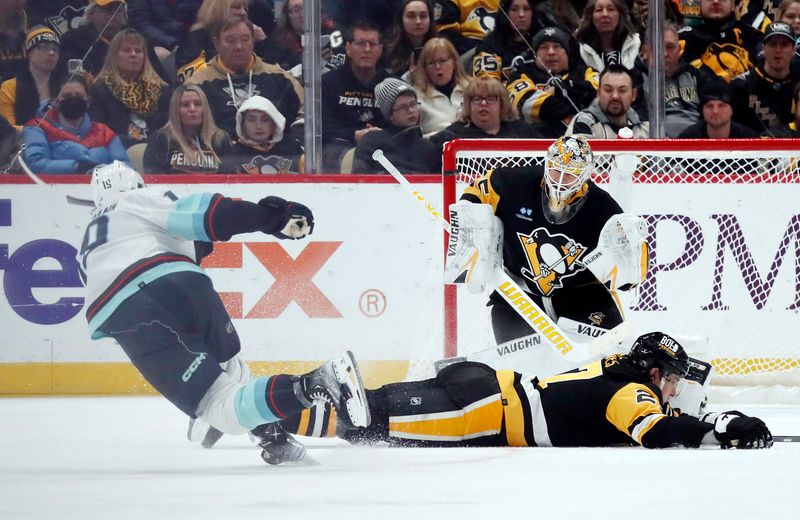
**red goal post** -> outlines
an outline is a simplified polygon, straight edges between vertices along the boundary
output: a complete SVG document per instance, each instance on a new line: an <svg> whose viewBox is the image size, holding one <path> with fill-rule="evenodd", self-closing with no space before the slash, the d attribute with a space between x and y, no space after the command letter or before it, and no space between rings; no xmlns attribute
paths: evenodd
<svg viewBox="0 0 800 520"><path fill-rule="evenodd" d="M690 340L690 354L708 359L715 365L714 385L790 385L800 387L800 345L794 334L800 327L800 140L786 139L725 140L623 139L590 141L597 161L592 179L602 188L612 193L625 211L638 214L646 218L654 266L636 296L625 302L635 331L661 330ZM453 140L445 145L443 160L443 195L444 209L457 200L467 183L495 167L541 164L551 140L504 139ZM464 354L465 324L476 319L459 311L459 300L473 296L457 291L455 286L444 285L444 355ZM489 320L481 320L481 327L489 327Z"/></svg>

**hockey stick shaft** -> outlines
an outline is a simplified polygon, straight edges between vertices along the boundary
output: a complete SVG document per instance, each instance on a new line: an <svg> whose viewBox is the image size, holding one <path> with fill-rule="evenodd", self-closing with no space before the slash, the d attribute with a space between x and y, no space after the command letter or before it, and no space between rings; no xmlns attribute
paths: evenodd
<svg viewBox="0 0 800 520"><path fill-rule="evenodd" d="M772 437L775 443L789 443L800 442L800 436L786 435L776 435Z"/></svg>
<svg viewBox="0 0 800 520"><path fill-rule="evenodd" d="M516 283L504 270L498 270L495 275L495 289L507 302L533 329L541 334L543 341L549 345L565 358L571 361L575 361L585 358L578 353L569 338L560 328ZM381 149L376 149L372 156L373 160L381 164L392 177L405 187L416 200L425 207L426 211L450 234L452 228L440 211L430 203L424 197L386 157Z"/></svg>

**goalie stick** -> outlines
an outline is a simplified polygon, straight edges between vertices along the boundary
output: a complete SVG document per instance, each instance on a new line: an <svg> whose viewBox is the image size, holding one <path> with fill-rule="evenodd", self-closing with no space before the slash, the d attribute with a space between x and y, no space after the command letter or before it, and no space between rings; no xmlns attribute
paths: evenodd
<svg viewBox="0 0 800 520"><path fill-rule="evenodd" d="M494 288L525 321L530 325L532 329L540 333L543 342L552 348L567 360L574 363L587 357L578 353L572 342L560 328L516 283L504 270L498 270L493 281ZM424 197L385 156L381 149L376 149L372 156L373 160L381 164L392 177L407 190L419 203L423 205L428 213L440 223L447 233L451 233L451 226L437 208L427 201Z"/></svg>

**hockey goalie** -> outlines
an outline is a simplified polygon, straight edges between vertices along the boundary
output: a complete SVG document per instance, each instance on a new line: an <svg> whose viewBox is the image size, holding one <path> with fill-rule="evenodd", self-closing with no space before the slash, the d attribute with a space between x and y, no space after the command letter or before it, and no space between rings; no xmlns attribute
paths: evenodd
<svg viewBox="0 0 800 520"><path fill-rule="evenodd" d="M492 332L498 346L469 355L467 359L486 363L496 369L511 369L546 376L562 372L614 352L620 341L625 339L624 314L618 291L634 290L647 275L649 257L645 221L640 217L625 213L611 195L597 186L590 178L594 168L594 157L588 141L583 136L565 136L556 140L548 149L544 165L495 169L476 179L467 187L459 202L449 207L452 231L448 247L445 283L466 284L472 294L495 288L496 274L503 269L581 351L577 362L555 354L552 348L514 348L515 356L504 356L504 347L521 340L547 343L544 334L538 334L518 311L494 290L489 297ZM700 414L705 402L705 389L711 366L707 363L693 359L675 404L691 413ZM612 329L616 332L606 341L599 339Z"/></svg>

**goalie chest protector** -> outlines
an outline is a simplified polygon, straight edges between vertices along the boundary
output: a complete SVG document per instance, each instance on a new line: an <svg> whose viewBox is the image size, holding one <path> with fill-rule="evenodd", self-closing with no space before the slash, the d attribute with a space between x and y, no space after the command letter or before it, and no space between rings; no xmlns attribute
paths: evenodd
<svg viewBox="0 0 800 520"><path fill-rule="evenodd" d="M544 169L542 165L516 168L498 168L475 180L467 187L461 199L491 205L496 216L504 223L504 233L503 256L505 268L512 274L525 280L528 291L535 295L552 297L558 290L596 282L595 277L582 263L597 246L600 233L607 220L613 215L624 213L613 197L590 180L586 184L585 202L572 218L562 224L552 224L544 217L542 193Z"/></svg>

